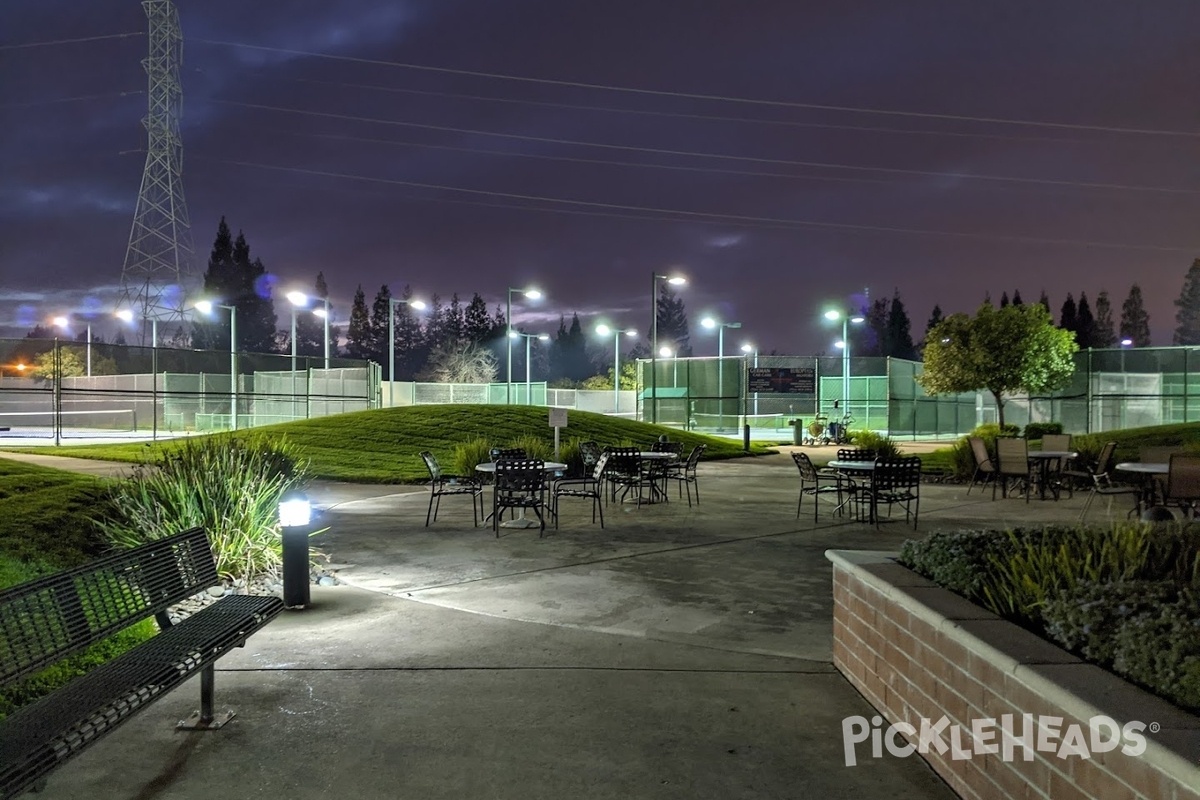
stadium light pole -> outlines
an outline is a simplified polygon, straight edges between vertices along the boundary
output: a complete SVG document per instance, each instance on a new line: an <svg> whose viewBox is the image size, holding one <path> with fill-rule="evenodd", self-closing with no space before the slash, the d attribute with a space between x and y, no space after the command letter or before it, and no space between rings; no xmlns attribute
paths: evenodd
<svg viewBox="0 0 1200 800"><path fill-rule="evenodd" d="M531 334L518 331L510 331L509 336L510 340L520 337L525 339L526 397L526 405L532 405L531 384L531 342L534 338L540 341L549 341L551 337L547 334L543 333L539 334Z"/></svg>
<svg viewBox="0 0 1200 800"><path fill-rule="evenodd" d="M91 378L92 370L92 329L90 321L86 323L86 375ZM55 326L69 333L70 323L70 317L65 315L55 317L52 321Z"/></svg>
<svg viewBox="0 0 1200 800"><path fill-rule="evenodd" d="M830 309L823 314L826 319L834 322L841 321L842 325L842 341L840 346L842 350L842 366L843 388L842 394L843 414L849 413L850 375L850 345L848 337L848 323L860 324L864 322L864 317L857 315L851 316L841 311L834 309Z"/></svg>
<svg viewBox="0 0 1200 800"><path fill-rule="evenodd" d="M418 299L407 299L390 297L389 301L388 324L389 398L389 406L394 406L395 358L395 309L397 305L406 305L413 309L422 310L427 306L424 302Z"/></svg>
<svg viewBox="0 0 1200 800"><path fill-rule="evenodd" d="M602 337L612 335L614 340L614 414L619 414L620 359L619 354L620 336L623 334L629 337L636 337L637 333L634 328L623 330L612 328L605 324L600 324L595 329L597 334Z"/></svg>
<svg viewBox="0 0 1200 800"><path fill-rule="evenodd" d="M757 347L750 343L744 343L740 348L742 352L748 355L753 353L753 365L756 369L759 365L759 352ZM759 397L757 390L754 394L754 415L757 416L759 412L759 407L758 403Z"/></svg>
<svg viewBox="0 0 1200 800"><path fill-rule="evenodd" d="M113 313L117 318L128 324L132 324L134 317L133 312L128 309L121 309ZM151 318L147 319L143 318L143 323L148 320L151 324L152 340L151 347L157 348L157 318Z"/></svg>
<svg viewBox="0 0 1200 800"><path fill-rule="evenodd" d="M313 314L323 319L324 346L323 350L324 360L324 370L330 369L330 308L329 298L322 298L323 304L321 308L314 309Z"/></svg>
<svg viewBox="0 0 1200 800"><path fill-rule="evenodd" d="M657 298L659 281L665 281L671 285L684 285L688 282L685 277L677 275L673 276L667 276L652 272L651 310L652 319L651 336L651 389L650 393L651 411L651 423L657 423L656 364L658 349L658 315Z"/></svg>
<svg viewBox="0 0 1200 800"><path fill-rule="evenodd" d="M540 290L534 287L523 289L508 287L506 297L506 325L507 329L506 344L506 404L511 404L512 368L512 350L511 346L513 335L511 307L513 294L517 293L531 300L538 300L544 296Z"/></svg>
<svg viewBox="0 0 1200 800"><path fill-rule="evenodd" d="M710 316L702 319L700 324L705 328L718 330L718 385L719 409L718 424L723 428L724 407L723 380L723 333L726 328L739 329L743 325L739 322L720 322Z"/></svg>
<svg viewBox="0 0 1200 800"><path fill-rule="evenodd" d="M216 303L208 300L201 300L194 304L194 308L207 315L212 314L215 308L223 308L229 311L230 321L230 367L231 389L231 426L233 430L237 430L237 404L238 392L237 375L236 306Z"/></svg>

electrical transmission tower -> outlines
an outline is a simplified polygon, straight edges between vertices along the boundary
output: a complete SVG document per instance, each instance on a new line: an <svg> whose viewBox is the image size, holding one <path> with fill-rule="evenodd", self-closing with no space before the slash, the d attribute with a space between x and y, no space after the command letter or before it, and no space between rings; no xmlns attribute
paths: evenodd
<svg viewBox="0 0 1200 800"><path fill-rule="evenodd" d="M142 321L143 340L147 321L182 323L185 297L185 282L191 278L194 252L182 180L182 141L180 133L182 94L180 76L182 37L177 10L172 0L143 0L142 4L149 22L149 56L142 62L148 77L148 112L143 121L148 137L146 160L122 273L122 298L120 307Z"/></svg>

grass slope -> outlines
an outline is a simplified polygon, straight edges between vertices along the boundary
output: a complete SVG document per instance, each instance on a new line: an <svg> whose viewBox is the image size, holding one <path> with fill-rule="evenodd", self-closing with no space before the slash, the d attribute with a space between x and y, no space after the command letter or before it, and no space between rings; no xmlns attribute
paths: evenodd
<svg viewBox="0 0 1200 800"><path fill-rule="evenodd" d="M429 449L450 472L456 444L481 436L495 446L504 446L520 435L536 435L553 444L553 430L549 426L545 407L478 405L428 405L364 411L239 431L234 436L286 436L311 463L313 477L367 483L401 483L427 480L428 474L418 453ZM706 460L745 456L741 445L732 441L590 412L570 411L569 426L560 433L563 444L573 438L598 441L602 446L627 441L648 446L662 433L685 444L685 452L696 444L707 443ZM152 444L92 445L56 448L55 455L135 462L161 451L169 452L180 443L169 441ZM752 455L772 452L761 444L752 444Z"/></svg>
<svg viewBox="0 0 1200 800"><path fill-rule="evenodd" d="M104 479L0 459L0 586L18 582L48 569L57 569L75 565L104 551L104 544L90 522L90 515L101 513L105 484ZM13 562L24 562L19 570Z"/></svg>

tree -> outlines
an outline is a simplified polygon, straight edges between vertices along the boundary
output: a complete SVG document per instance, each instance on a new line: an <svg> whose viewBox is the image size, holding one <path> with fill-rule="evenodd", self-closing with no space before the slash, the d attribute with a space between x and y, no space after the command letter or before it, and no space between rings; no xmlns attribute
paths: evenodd
<svg viewBox="0 0 1200 800"><path fill-rule="evenodd" d="M214 302L235 307L237 315L237 349L243 352L270 352L276 349L277 318L271 294L274 281L259 258L251 259L250 247L241 231L235 241L223 216L219 224L208 266L203 278L204 294ZM229 319L193 322L192 346L202 349L229 350Z"/></svg>
<svg viewBox="0 0 1200 800"><path fill-rule="evenodd" d="M1144 308L1141 290L1137 284L1133 284L1122 307L1122 315L1120 325L1120 333L1121 339L1129 339L1134 347L1146 347L1150 345L1149 315Z"/></svg>
<svg viewBox="0 0 1200 800"><path fill-rule="evenodd" d="M1065 330L1073 332L1077 332L1078 328L1077 313L1077 307L1074 299L1071 293L1068 293L1067 297L1062 306L1060 313L1059 327Z"/></svg>
<svg viewBox="0 0 1200 800"><path fill-rule="evenodd" d="M1048 297L1044 289L1040 293L1039 303L1045 308L1048 313L1050 312L1050 302Z"/></svg>
<svg viewBox="0 0 1200 800"><path fill-rule="evenodd" d="M853 337L851 354L857 356L880 356L885 355L888 345L888 318L889 304L887 300L880 298L875 300L865 312L865 323L857 326L857 336Z"/></svg>
<svg viewBox="0 0 1200 800"><path fill-rule="evenodd" d="M569 328L565 325L565 318L560 317L560 327L551 345L549 360L550 367L548 380L566 379L574 384L593 375L595 370L587 351L587 342L577 312Z"/></svg>
<svg viewBox="0 0 1200 800"><path fill-rule="evenodd" d="M1023 305L1023 301L1020 294L1020 290L1014 290L1012 298L1012 305L1019 306Z"/></svg>
<svg viewBox="0 0 1200 800"><path fill-rule="evenodd" d="M395 316L394 329L395 334L396 374L399 380L413 380L424 365L426 354L424 346L424 338L417 313L408 302L398 304L394 311ZM413 297L412 287L406 284L400 297L405 301L412 301Z"/></svg>
<svg viewBox="0 0 1200 800"><path fill-rule="evenodd" d="M489 350L467 341L460 341L456 343L444 343L434 347L428 362L419 379L432 382L449 383L490 383L496 379L497 369L497 360Z"/></svg>
<svg viewBox="0 0 1200 800"><path fill-rule="evenodd" d="M1173 339L1175 345L1200 345L1200 258L1196 258L1187 273L1180 295L1174 302L1177 308L1176 321L1177 325Z"/></svg>
<svg viewBox="0 0 1200 800"><path fill-rule="evenodd" d="M688 357L692 355L687 317L683 301L674 291L669 284L661 283L656 303L658 345L671 347L677 357Z"/></svg>
<svg viewBox="0 0 1200 800"><path fill-rule="evenodd" d="M452 293L450 304L446 312L445 321L446 335L448 340L456 343L465 337L466 325L464 311L457 293Z"/></svg>
<svg viewBox="0 0 1200 800"><path fill-rule="evenodd" d="M1106 290L1101 290L1096 301L1095 324L1093 330L1093 347L1102 348L1112 347L1118 343L1112 315L1111 301Z"/></svg>
<svg viewBox="0 0 1200 800"><path fill-rule="evenodd" d="M935 304L931 313L931 315L927 323L923 340L927 340L930 332L933 328L943 320L944 316L940 306Z"/></svg>
<svg viewBox="0 0 1200 800"><path fill-rule="evenodd" d="M296 327L297 335L297 355L319 357L324 355L324 320L312 312L318 309L324 309L323 299L314 300L310 299L310 303L307 309L298 311ZM320 287L324 284L323 274L319 274L315 286Z"/></svg>
<svg viewBox="0 0 1200 800"><path fill-rule="evenodd" d="M463 335L468 341L481 344L490 340L493 336L493 321L489 318L486 303L479 294L475 292L464 313L464 326Z"/></svg>
<svg viewBox="0 0 1200 800"><path fill-rule="evenodd" d="M1003 291L1000 302L1000 307L1003 308L1007 307L1010 303L1009 297L1007 291Z"/></svg>
<svg viewBox="0 0 1200 800"><path fill-rule="evenodd" d="M360 283L354 296L347 331L347 343L346 348L347 354L351 359L368 360L372 351L372 339L369 314L366 307L365 296Z"/></svg>
<svg viewBox="0 0 1200 800"><path fill-rule="evenodd" d="M1076 324L1076 342L1081 349L1094 347L1096 323L1091 311L1085 292L1081 292L1080 300L1077 307Z"/></svg>
<svg viewBox="0 0 1200 800"><path fill-rule="evenodd" d="M897 289L892 299L886 323L887 334L886 339L887 349L883 355L894 358L916 360L916 349L913 342L911 332L911 324L905 308Z"/></svg>
<svg viewBox="0 0 1200 800"><path fill-rule="evenodd" d="M394 367L387 362L390 354L389 342L391 303L392 296L388 284L383 284L375 296L372 304L368 327L370 332L371 352L369 358L384 366L385 371L388 375Z"/></svg>
<svg viewBox="0 0 1200 800"><path fill-rule="evenodd" d="M1063 387L1074 374L1073 356L1078 350L1071 333L1056 327L1050 315L1041 304L995 309L984 303L973 318L961 313L952 315L937 325L927 338L924 356L924 372L916 380L931 394L941 394L988 390L997 404L1000 426L1004 426L1004 395L1018 392L1041 393Z"/></svg>

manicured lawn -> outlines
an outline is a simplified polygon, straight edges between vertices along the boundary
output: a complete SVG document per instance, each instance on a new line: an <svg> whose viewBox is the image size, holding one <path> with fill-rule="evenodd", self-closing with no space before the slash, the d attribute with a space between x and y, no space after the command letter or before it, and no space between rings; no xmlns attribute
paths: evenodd
<svg viewBox="0 0 1200 800"><path fill-rule="evenodd" d="M494 446L504 446L520 435L535 435L552 444L553 434L545 408L484 405L438 405L371 410L239 431L236 436L284 436L311 460L311 475L320 478L369 483L401 483L427 480L428 474L418 454L430 450L447 470L453 463L456 444L482 436ZM685 453L695 444L707 443L706 460L745 456L740 443L590 412L570 411L568 428L561 430L562 443L574 438L597 441L602 445L628 443L649 446L661 433L685 444ZM55 455L135 462L161 451L169 452L179 444L168 441L152 444L93 445L55 448ZM762 444L752 444L751 455L773 452Z"/></svg>

